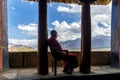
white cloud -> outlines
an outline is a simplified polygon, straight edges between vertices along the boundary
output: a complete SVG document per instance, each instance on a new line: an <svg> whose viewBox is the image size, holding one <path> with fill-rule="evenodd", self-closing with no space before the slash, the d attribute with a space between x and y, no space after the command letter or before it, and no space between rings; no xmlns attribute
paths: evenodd
<svg viewBox="0 0 120 80"><path fill-rule="evenodd" d="M12 10L15 10L15 7L11 7Z"/></svg>
<svg viewBox="0 0 120 80"><path fill-rule="evenodd" d="M61 12L74 13L80 13L81 11L81 6L80 5L72 4L67 4L67 6L65 6L59 5L57 9L59 11L57 12Z"/></svg>
<svg viewBox="0 0 120 80"><path fill-rule="evenodd" d="M111 29L110 25L106 24L107 23L102 23L102 22L100 23L104 25L104 27L99 27L96 21L92 21L92 37L101 36L101 35L106 36L110 36L111 30Z"/></svg>
<svg viewBox="0 0 120 80"><path fill-rule="evenodd" d="M24 2L22 3L27 2L29 2L32 6L34 3L34 1L25 0L21 0L21 2Z"/></svg>
<svg viewBox="0 0 120 80"><path fill-rule="evenodd" d="M21 0L21 2L27 2L29 0Z"/></svg>
<svg viewBox="0 0 120 80"><path fill-rule="evenodd" d="M92 5L91 8L91 23L92 33L92 37L100 36L101 35L106 36L110 36L111 30L111 9L110 5ZM58 31L58 35L59 35L58 39L61 41L65 41L73 39L80 38L81 36L81 20L78 22L73 22L68 24L66 21L64 21L60 23L60 22L56 20L57 21L55 21L51 24L54 25L56 30ZM66 6L68 7L62 6L58 6L57 10L60 12L75 13L79 13L80 15L81 11L81 7L77 5L72 5L74 4L70 5L68 6L70 7ZM97 24L100 23L104 26L102 27L101 27Z"/></svg>
<svg viewBox="0 0 120 80"><path fill-rule="evenodd" d="M57 20L53 22L52 25L54 25L56 30L57 30L59 36L58 37L59 40L62 41L73 40L77 38L80 38L80 23L72 22L74 23L69 24L65 21L64 21L60 23L59 24L59 20L58 22Z"/></svg>
<svg viewBox="0 0 120 80"><path fill-rule="evenodd" d="M22 32L23 33L29 35L37 35L37 29L38 25L33 23L31 23L27 25L23 25L19 24L18 26L18 30L19 28Z"/></svg>
<svg viewBox="0 0 120 80"><path fill-rule="evenodd" d="M18 45L24 45L32 47L37 45L37 39L9 39L9 46L11 46L11 44Z"/></svg>
<svg viewBox="0 0 120 80"><path fill-rule="evenodd" d="M66 6L64 5L59 5L57 9L59 11L57 12L61 12L74 13L81 13L82 5L74 4L66 4ZM91 9L95 8L94 9L94 13L98 13L96 14L102 13L100 14L105 13L110 13L112 2L112 1L107 5L91 5ZM99 8L99 9L98 10L98 8ZM107 8L107 9L106 10L106 8Z"/></svg>
<svg viewBox="0 0 120 80"><path fill-rule="evenodd" d="M111 9L110 5L102 5L96 6L98 5L93 6L92 4L91 9L91 20L92 24L91 22L92 26L92 37L98 36L101 35L106 36L110 36L111 30ZM99 28L98 23L102 23L100 24L104 25L104 27L100 27Z"/></svg>

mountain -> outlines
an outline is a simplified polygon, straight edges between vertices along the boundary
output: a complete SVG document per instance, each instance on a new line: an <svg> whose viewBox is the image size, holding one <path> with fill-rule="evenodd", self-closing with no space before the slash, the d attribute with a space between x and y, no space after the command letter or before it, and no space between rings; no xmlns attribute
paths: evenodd
<svg viewBox="0 0 120 80"><path fill-rule="evenodd" d="M95 37L92 37L91 43L92 47L91 45L92 49L92 50L96 50L97 49L98 50L105 49L103 50L107 49L107 51L110 47L110 36L99 36ZM61 45L63 49L76 50L80 50L81 48L81 40L82 39L78 38L74 40L69 40L64 42L60 42ZM18 45L12 44L10 43L8 48L10 52L11 51L33 51L37 50L37 46L33 47L35 48L23 45Z"/></svg>
<svg viewBox="0 0 120 80"><path fill-rule="evenodd" d="M17 45L9 43L8 50L9 51L13 52L22 51L35 51L35 49L31 47L23 45Z"/></svg>
<svg viewBox="0 0 120 80"><path fill-rule="evenodd" d="M91 46L92 44L92 48L110 48L110 42L111 40L110 36L96 36L98 37L93 37L92 39Z"/></svg>
<svg viewBox="0 0 120 80"><path fill-rule="evenodd" d="M81 42L80 43L80 38L77 38L79 39L64 41L66 42L60 42L61 45L63 49L78 50L80 50Z"/></svg>
<svg viewBox="0 0 120 80"><path fill-rule="evenodd" d="M93 37L91 41L91 45L92 49L99 49L104 48L102 49L106 48L110 48L110 36L96 36L98 37ZM80 50L81 48L81 40L80 38L73 40L71 40L59 43L61 44L63 49L77 50Z"/></svg>

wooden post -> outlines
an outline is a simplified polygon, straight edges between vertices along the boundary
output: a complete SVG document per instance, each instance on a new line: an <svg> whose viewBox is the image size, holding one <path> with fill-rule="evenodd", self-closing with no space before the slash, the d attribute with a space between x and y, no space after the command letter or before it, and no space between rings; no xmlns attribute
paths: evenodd
<svg viewBox="0 0 120 80"><path fill-rule="evenodd" d="M90 71L91 67L90 69L91 63L91 24L90 9L90 3L86 3L88 2L84 3L83 2L82 9L82 27L81 25L82 30L81 43L81 53L80 68L80 72L85 73L90 73Z"/></svg>
<svg viewBox="0 0 120 80"><path fill-rule="evenodd" d="M120 47L119 49L120 43L120 37L119 39L120 33L120 27L117 26L119 26L118 23L118 19L119 21L118 16L118 0L113 0L112 3L112 13L111 26L111 55L110 53L111 59L111 67L113 67L118 68L119 66L119 61Z"/></svg>
<svg viewBox="0 0 120 80"><path fill-rule="evenodd" d="M0 72L4 70L9 68L9 59L8 46L8 27L7 23L8 25L7 20L7 0L0 0Z"/></svg>
<svg viewBox="0 0 120 80"><path fill-rule="evenodd" d="M48 74L48 60L47 51L48 53L47 48L47 40L48 36L47 27L47 0L40 0L39 3L39 18L38 33L38 74L44 75Z"/></svg>

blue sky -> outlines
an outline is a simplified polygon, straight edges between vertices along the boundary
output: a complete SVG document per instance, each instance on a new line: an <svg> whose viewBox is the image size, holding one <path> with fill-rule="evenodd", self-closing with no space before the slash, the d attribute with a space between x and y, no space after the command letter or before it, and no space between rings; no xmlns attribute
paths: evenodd
<svg viewBox="0 0 120 80"><path fill-rule="evenodd" d="M37 44L37 37L38 19L38 3L36 2L25 2L22 0L8 0L8 32L9 44L22 45L31 46L36 46ZM52 29L56 29L58 32L58 36L59 34L58 40L64 42L62 41L73 40L79 38L81 38L81 5L73 4L55 3L48 3L48 34ZM91 21L92 33L92 37L103 36L110 36L111 30L111 3L107 5L91 5Z"/></svg>

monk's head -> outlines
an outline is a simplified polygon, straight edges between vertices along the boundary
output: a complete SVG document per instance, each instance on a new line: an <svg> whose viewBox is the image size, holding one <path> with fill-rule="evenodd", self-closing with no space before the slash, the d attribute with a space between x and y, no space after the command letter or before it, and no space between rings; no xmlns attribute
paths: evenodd
<svg viewBox="0 0 120 80"><path fill-rule="evenodd" d="M57 31L56 30L52 30L51 32L51 36L55 37L56 39L58 35L57 36Z"/></svg>

